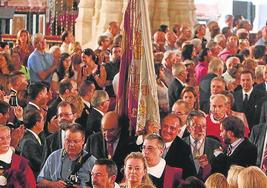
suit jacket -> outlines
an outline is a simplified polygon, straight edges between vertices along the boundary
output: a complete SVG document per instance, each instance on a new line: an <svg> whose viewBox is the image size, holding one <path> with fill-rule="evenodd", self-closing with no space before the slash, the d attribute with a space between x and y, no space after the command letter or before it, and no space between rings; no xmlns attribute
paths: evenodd
<svg viewBox="0 0 267 188"><path fill-rule="evenodd" d="M45 123L44 130L47 136L49 133L48 128L48 124L52 118L53 116L57 115L57 108L58 104L62 101L60 97L59 97L55 99L49 106L47 113L46 121Z"/></svg>
<svg viewBox="0 0 267 188"><path fill-rule="evenodd" d="M61 132L62 130L59 131L49 135L48 137L47 135L46 142L46 147L47 153L47 157L53 152L57 150L62 148L62 136Z"/></svg>
<svg viewBox="0 0 267 188"><path fill-rule="evenodd" d="M165 158L167 166L168 165L174 167L182 168L183 170L183 178L187 178L187 177L195 175L195 168L193 162L190 158L190 147L181 139L177 136L172 143L167 152Z"/></svg>
<svg viewBox="0 0 267 188"><path fill-rule="evenodd" d="M101 122L103 115L98 111L94 108L93 108L87 118L85 129L86 134L86 138L93 134L93 133L100 132L101 130Z"/></svg>
<svg viewBox="0 0 267 188"><path fill-rule="evenodd" d="M266 101L262 104L260 118L260 123L266 123L267 121L267 101Z"/></svg>
<svg viewBox="0 0 267 188"><path fill-rule="evenodd" d="M116 181L120 182L121 181L123 177L123 172L122 174L121 170L124 164L124 160L127 155L131 152L140 150L139 149L139 148L135 145L133 140L129 137L125 137L121 135L118 144L112 157L112 159L116 164L118 168L118 172L117 179ZM91 135L87 140L85 149L92 155L96 157L97 159L102 158L108 158L108 155L106 143L102 135L102 132L98 132L96 133Z"/></svg>
<svg viewBox="0 0 267 188"><path fill-rule="evenodd" d="M258 153L256 165L259 166L261 165L262 156L264 148L265 141L266 135L267 125L264 123L260 123L262 124L255 125L252 129L249 140L258 147L257 148Z"/></svg>
<svg viewBox="0 0 267 188"><path fill-rule="evenodd" d="M254 86L255 89L260 90L266 92L266 86L265 82L258 84Z"/></svg>
<svg viewBox="0 0 267 188"><path fill-rule="evenodd" d="M247 109L248 109L246 112L243 106L243 91L241 90L235 91L234 94L234 110L238 111L239 112L244 112L248 121L249 126L250 130L251 130L253 126L259 123L261 107L261 105L264 99L265 95L265 93L259 90L257 90L254 88L253 88L248 101L248 105Z"/></svg>
<svg viewBox="0 0 267 188"><path fill-rule="evenodd" d="M176 78L174 79L173 80L168 88L169 105L170 111L171 111L173 105L179 98L180 100L180 95L182 90L184 87L180 81L179 82Z"/></svg>
<svg viewBox="0 0 267 188"><path fill-rule="evenodd" d="M200 98L200 109L204 111L206 113L207 113L203 107L204 103L205 104L208 100L209 102L210 94L211 96L210 89L211 80L218 75L214 74L215 73L208 73L201 81L199 86Z"/></svg>
<svg viewBox="0 0 267 188"><path fill-rule="evenodd" d="M86 125L87 119L89 115L93 108L91 107L93 106L88 107L85 103L84 106L82 113L80 117L76 119L76 122L83 126L84 128Z"/></svg>
<svg viewBox="0 0 267 188"><path fill-rule="evenodd" d="M239 145L238 146L230 156L227 155L226 152L220 154L216 157L211 160L212 172L212 173L217 172L224 174L226 176L229 169L231 165L239 165L245 167L256 165L257 155L257 147L246 138L245 138L243 142Z"/></svg>
<svg viewBox="0 0 267 188"><path fill-rule="evenodd" d="M41 167L43 163L45 160L47 153L45 147L46 144L44 135L42 133L38 135L41 141L41 145L38 141L34 135L29 131L27 129L21 141L20 142L19 148L21 153L19 154L22 156L23 156L29 160L29 164L31 167L34 173L35 177L37 177L41 169Z"/></svg>

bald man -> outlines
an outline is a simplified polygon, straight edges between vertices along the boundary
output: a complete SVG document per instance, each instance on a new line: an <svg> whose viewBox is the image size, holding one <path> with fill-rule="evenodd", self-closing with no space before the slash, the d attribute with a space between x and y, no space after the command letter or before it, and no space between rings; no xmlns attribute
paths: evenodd
<svg viewBox="0 0 267 188"><path fill-rule="evenodd" d="M119 172L117 177L116 182L122 181L123 175L120 170L123 166L124 159L130 152L134 151L138 151L138 147L135 144L134 140L127 135L129 135L128 130L128 125L129 121L122 117L119 117L117 113L113 111L110 111L105 114L102 119L101 124L101 132L96 133L90 136L87 140L86 146L86 150L96 157L97 159L104 158L108 158L113 160L116 164L118 168L118 172Z"/></svg>

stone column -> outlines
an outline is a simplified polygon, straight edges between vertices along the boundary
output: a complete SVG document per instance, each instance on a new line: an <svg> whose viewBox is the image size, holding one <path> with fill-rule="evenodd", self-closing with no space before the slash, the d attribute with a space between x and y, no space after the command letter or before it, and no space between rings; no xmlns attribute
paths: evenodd
<svg viewBox="0 0 267 188"><path fill-rule="evenodd" d="M81 45L83 45L87 43L89 41L91 41L93 33L92 30L92 18L94 14L94 8L95 0L89 0L91 1L85 0L80 0L79 7L79 14L76 20L75 29L75 40L81 43Z"/></svg>
<svg viewBox="0 0 267 188"><path fill-rule="evenodd" d="M169 25L169 21L168 6L169 2L166 0L155 0L154 6L153 19L152 21L151 19L151 31L154 32L158 29L161 24L164 24ZM150 12L150 8L149 6L149 10ZM171 1L173 0L169 0Z"/></svg>
<svg viewBox="0 0 267 188"><path fill-rule="evenodd" d="M170 28L175 24L179 23L179 24L183 25L187 25L192 26L194 25L196 21L195 14L195 9L194 0L169 0L168 14L169 16L169 24Z"/></svg>

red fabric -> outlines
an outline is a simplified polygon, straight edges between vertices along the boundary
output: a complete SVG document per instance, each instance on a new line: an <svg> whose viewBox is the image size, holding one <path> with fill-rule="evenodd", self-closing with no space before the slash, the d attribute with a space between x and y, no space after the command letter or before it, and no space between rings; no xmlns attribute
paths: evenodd
<svg viewBox="0 0 267 188"><path fill-rule="evenodd" d="M6 176L8 181L7 183L7 187L24 188L36 188L36 182L35 177L26 159L16 154L13 154L12 157L11 167L7 170L5 172L5 176Z"/></svg>
<svg viewBox="0 0 267 188"><path fill-rule="evenodd" d="M173 187L174 183L176 182L180 182L182 179L182 174L183 170L180 168L173 167L166 165L165 169L164 182L163 188L169 188Z"/></svg>
<svg viewBox="0 0 267 188"><path fill-rule="evenodd" d="M195 76L197 80L197 83L200 84L200 82L204 76L206 76L208 73L208 64L210 63L206 62L198 62L197 66L195 68Z"/></svg>
<svg viewBox="0 0 267 188"><path fill-rule="evenodd" d="M206 130L207 136L211 136L216 138L220 140L222 143L222 137L220 135L220 124L222 123L215 123L211 121L210 115L209 114L206 118L207 125L207 129Z"/></svg>

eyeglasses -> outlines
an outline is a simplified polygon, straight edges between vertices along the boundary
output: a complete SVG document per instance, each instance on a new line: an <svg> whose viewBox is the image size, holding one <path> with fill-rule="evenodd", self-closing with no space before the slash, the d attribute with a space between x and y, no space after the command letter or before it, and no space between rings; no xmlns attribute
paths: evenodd
<svg viewBox="0 0 267 188"><path fill-rule="evenodd" d="M65 143L68 144L72 144L76 145L83 141L83 139L77 140L73 140L65 139Z"/></svg>
<svg viewBox="0 0 267 188"><path fill-rule="evenodd" d="M147 148L144 144L142 147L142 150L146 150L151 152L152 151L156 150L157 149L161 149L159 147L147 146Z"/></svg>
<svg viewBox="0 0 267 188"><path fill-rule="evenodd" d="M69 116L74 114L70 113L61 113L57 115L59 116L57 117L64 117Z"/></svg>
<svg viewBox="0 0 267 188"><path fill-rule="evenodd" d="M171 113L178 116L188 115L188 113L184 113L172 111Z"/></svg>

